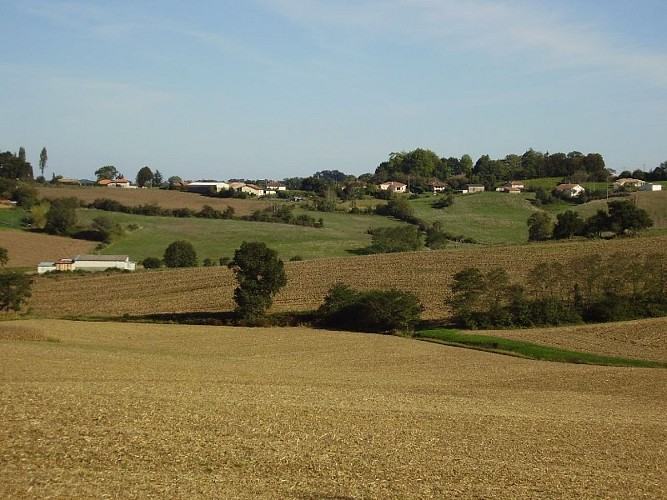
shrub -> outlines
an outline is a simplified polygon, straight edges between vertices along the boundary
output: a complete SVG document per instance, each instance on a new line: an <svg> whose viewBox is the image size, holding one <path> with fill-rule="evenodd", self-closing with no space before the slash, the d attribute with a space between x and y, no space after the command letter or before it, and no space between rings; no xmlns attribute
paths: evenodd
<svg viewBox="0 0 667 500"><path fill-rule="evenodd" d="M369 233L373 236L371 246L367 248L367 253L389 253L418 250L422 246L421 235L417 227L413 226L399 226L395 227L386 227L369 229Z"/></svg>
<svg viewBox="0 0 667 500"><path fill-rule="evenodd" d="M331 288L318 312L321 322L326 326L350 330L379 333L406 332L412 331L419 322L423 307L418 299L413 293L396 289L359 292L343 284L337 284Z"/></svg>
<svg viewBox="0 0 667 500"><path fill-rule="evenodd" d="M153 257L147 257L147 258L143 260L142 264L145 269L154 269L159 268L162 266L162 262L159 258Z"/></svg>
<svg viewBox="0 0 667 500"><path fill-rule="evenodd" d="M198 264L197 254L191 242L184 240L178 240L170 244L165 251L163 260L166 266L171 268L180 267L196 267Z"/></svg>

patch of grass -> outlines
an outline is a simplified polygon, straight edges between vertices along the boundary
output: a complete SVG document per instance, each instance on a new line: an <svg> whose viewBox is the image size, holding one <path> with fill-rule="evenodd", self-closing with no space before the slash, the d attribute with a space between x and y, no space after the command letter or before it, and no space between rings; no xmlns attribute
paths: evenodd
<svg viewBox="0 0 667 500"><path fill-rule="evenodd" d="M420 339L442 343L448 345L469 348L538 360L568 363L628 367L636 367L667 368L667 363L656 362L598 355L566 350L492 336L463 333L456 330L444 329L418 331L414 336Z"/></svg>
<svg viewBox="0 0 667 500"><path fill-rule="evenodd" d="M0 230L23 228L25 228L25 224L23 223L23 219L26 215L25 211L19 208L6 208L4 209L0 209Z"/></svg>
<svg viewBox="0 0 667 500"><path fill-rule="evenodd" d="M324 228L317 228L275 223L214 219L155 217L109 212L89 209L82 209L77 212L80 223L85 226L91 223L93 218L103 215L117 222L124 228L134 223L141 228L127 233L103 249L102 254L129 254L133 260L140 261L150 256L162 257L165 249L172 241L184 239L190 241L195 247L201 263L206 257L216 261L221 257L231 257L243 241L261 241L277 251L284 261L297 254L306 259L341 256L347 256L351 250L369 245L372 238L366 233L369 227L398 225L405 224L385 217L339 213L326 213L306 212L311 216L324 221Z"/></svg>
<svg viewBox="0 0 667 500"><path fill-rule="evenodd" d="M441 196L423 196L410 202L415 212L415 216L427 222L442 221L445 231L469 237L483 244L506 244L525 243L528 239L528 227L526 222L528 218L535 210L529 201L534 195L529 193L516 195L497 192L486 192L470 195L456 195L452 206L441 209L435 209L431 206Z"/></svg>

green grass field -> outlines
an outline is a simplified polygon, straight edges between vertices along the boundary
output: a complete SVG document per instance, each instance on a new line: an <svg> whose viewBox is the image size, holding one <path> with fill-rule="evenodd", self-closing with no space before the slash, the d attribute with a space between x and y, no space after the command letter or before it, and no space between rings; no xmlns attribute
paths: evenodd
<svg viewBox="0 0 667 500"><path fill-rule="evenodd" d="M416 337L422 339L433 341L447 345L457 346L539 360L566 363L603 365L610 366L663 368L667 367L667 363L635 359L607 356L557 348L516 340L508 339L496 336L466 333L455 330L443 329L417 331Z"/></svg>
<svg viewBox="0 0 667 500"><path fill-rule="evenodd" d="M410 202L415 211L415 216L429 222L442 221L445 230L451 233L473 238L481 244L503 244L526 243L528 236L527 219L535 210L530 203L531 194L510 195L506 193L491 192L469 195L454 195L454 205L441 209L433 209L431 205L441 197L425 195Z"/></svg>
<svg viewBox="0 0 667 500"><path fill-rule="evenodd" d="M94 217L106 216L118 222L124 229L130 224L138 224L139 230L130 231L103 250L103 254L130 254L134 260L142 260L148 256L161 257L169 243L183 239L193 243L201 261L206 258L232 257L235 249L244 241L261 241L277 251L282 259L287 260L297 255L307 259L350 255L350 251L367 246L372 238L366 233L369 227L398 225L406 224L386 217L331 213L309 213L315 218L323 217L324 228L303 227L294 225L230 220L218 220L190 218L153 217L82 209L77 212L81 225L89 225Z"/></svg>

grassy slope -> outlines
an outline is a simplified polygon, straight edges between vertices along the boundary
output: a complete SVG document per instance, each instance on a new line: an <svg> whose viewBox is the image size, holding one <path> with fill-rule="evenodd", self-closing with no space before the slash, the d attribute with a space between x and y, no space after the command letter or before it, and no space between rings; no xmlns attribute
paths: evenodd
<svg viewBox="0 0 667 500"><path fill-rule="evenodd" d="M528 200L531 195L526 194L516 195L494 192L487 192L471 195L455 195L453 205L443 209L434 209L430 206L440 197L427 195L411 201L416 216L429 222L441 220L446 231L471 237L481 243L490 244L523 243L527 241L528 233L526 221L535 210Z"/></svg>
<svg viewBox="0 0 667 500"><path fill-rule="evenodd" d="M104 254L129 254L135 260L141 260L149 256L161 257L169 243L182 239L191 241L197 250L200 261L206 258L230 257L243 241L262 241L279 252L280 257L286 260L297 255L307 259L350 255L350 251L370 244L370 237L366 232L369 227L404 224L385 217L330 213L309 213L314 217L324 219L324 228L303 227L294 225L227 220L214 220L191 218L186 219L140 216L83 209L78 212L82 224L89 224L92 219L101 215L107 216L117 221L124 227L132 223L139 225L140 229L127 234L103 250Z"/></svg>

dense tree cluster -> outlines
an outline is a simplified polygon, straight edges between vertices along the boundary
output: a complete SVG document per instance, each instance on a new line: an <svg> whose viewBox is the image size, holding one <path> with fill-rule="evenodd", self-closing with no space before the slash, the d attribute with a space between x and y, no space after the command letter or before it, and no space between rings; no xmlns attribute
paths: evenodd
<svg viewBox="0 0 667 500"><path fill-rule="evenodd" d="M645 210L636 206L632 200L609 200L608 205L608 210L599 209L594 215L585 220L576 212L569 210L556 215L557 221L555 225L547 212L539 211L530 216L527 222L529 229L529 241L538 241L550 239L563 239L575 236L602 237L605 233L617 236L633 235L640 231L652 227L653 221Z"/></svg>
<svg viewBox="0 0 667 500"><path fill-rule="evenodd" d="M33 169L30 163L25 160L25 150L22 155L16 155L8 151L0 153L0 178L17 180L22 179L33 179Z"/></svg>
<svg viewBox="0 0 667 500"><path fill-rule="evenodd" d="M374 177L377 182L391 180L410 181L416 188L424 188L424 183L436 178L444 181L456 177L453 182L480 182L492 188L504 181L542 177L571 177L576 175L583 176L590 180L605 181L609 176L603 157L598 153L585 154L575 151L566 154L562 153L547 154L530 149L522 155L510 154L500 159L493 159L488 155L483 155L473 164L469 155L464 155L460 158L441 158L431 150L416 149L410 152L392 153L388 159L376 168Z"/></svg>
<svg viewBox="0 0 667 500"><path fill-rule="evenodd" d="M543 326L583 322L602 322L634 319L667 315L667 253L650 254L643 260L628 261L627 255L614 255L606 259L596 255L589 255L574 259L565 264L550 262L539 263L531 270L523 283L513 283L504 269L495 268L485 273L477 268L467 268L455 274L451 288L451 297L447 302L452 308L457 322L467 328L502 328Z"/></svg>
<svg viewBox="0 0 667 500"><path fill-rule="evenodd" d="M419 322L423 307L418 298L411 292L396 289L382 290L357 291L344 284L337 284L331 288L317 314L322 324L329 327L348 330L379 333L404 332L412 331Z"/></svg>

